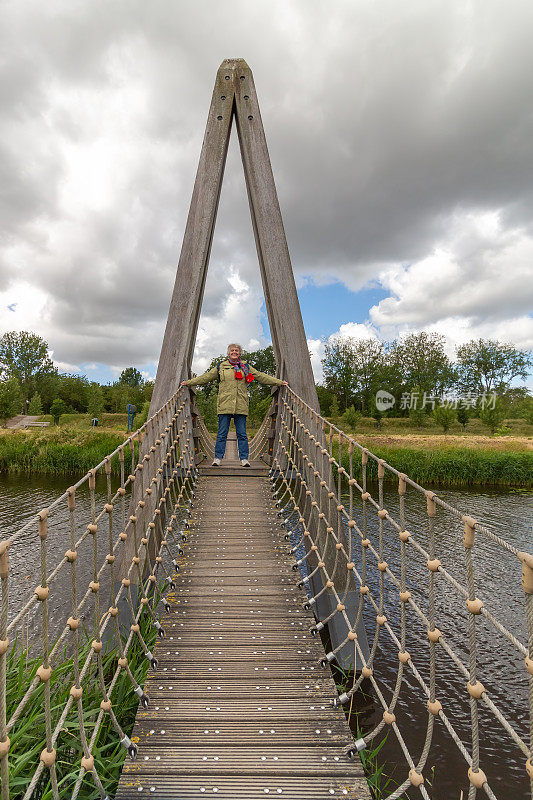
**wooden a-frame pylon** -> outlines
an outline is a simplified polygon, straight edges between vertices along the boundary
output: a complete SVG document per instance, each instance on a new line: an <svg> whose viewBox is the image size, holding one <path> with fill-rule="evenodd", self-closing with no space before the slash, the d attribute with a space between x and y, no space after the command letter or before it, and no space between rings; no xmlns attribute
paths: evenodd
<svg viewBox="0 0 533 800"><path fill-rule="evenodd" d="M228 59L223 61L217 74L174 286L149 414L155 413L173 394L181 381L189 378L201 308L232 123L235 118L244 170L251 214L273 346L280 376L312 407L318 411L318 402L306 338L263 126L251 70L243 59Z"/></svg>

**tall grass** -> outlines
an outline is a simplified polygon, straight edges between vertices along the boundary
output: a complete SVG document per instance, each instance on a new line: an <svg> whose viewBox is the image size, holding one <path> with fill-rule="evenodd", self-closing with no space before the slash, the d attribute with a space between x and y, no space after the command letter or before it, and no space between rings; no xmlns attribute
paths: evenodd
<svg viewBox="0 0 533 800"><path fill-rule="evenodd" d="M81 474L92 468L124 441L124 434L103 431L81 430L77 427L64 426L47 430L31 431L17 431L6 433L0 437L0 472L19 473L70 474ZM113 470L118 471L118 458L113 458Z"/></svg>
<svg viewBox="0 0 533 800"><path fill-rule="evenodd" d="M533 452L502 451L485 448L474 448L447 446L436 448L420 448L376 446L371 448L374 454L422 485L454 487L477 485L496 486L517 486L529 488L533 486ZM368 459L367 476L371 479L377 479L377 463L372 459ZM362 471L361 460L354 455L354 477L361 477ZM348 453L343 450L343 466L348 470L349 462ZM394 481L396 477L386 469L385 480Z"/></svg>
<svg viewBox="0 0 533 800"><path fill-rule="evenodd" d="M9 775L10 797L14 800L22 798L39 762L39 756L46 743L44 707L44 684L40 684L10 734ZM56 743L56 763L60 795L68 797L77 779L82 756L77 709L73 706L62 728ZM113 797L127 752L120 743L109 716L105 715L93 751L97 771L109 796ZM18 706L43 658L29 656L26 651L14 646L8 658L7 682L8 718ZM126 735L131 734L139 701L125 672L121 671L111 697L115 714ZM73 657L65 657L64 661L53 669L51 684L51 704L53 724L57 721L69 698L70 688L73 684ZM84 724L88 741L92 736L100 709L101 691L93 671L83 684ZM128 654L128 663L138 683L143 686L149 665L135 636ZM52 794L48 770L45 769L33 796L42 800L51 800ZM85 776L79 795L80 800L97 800L99 795L91 776ZM116 668L118 652L111 650L103 656L105 678L108 686ZM141 631L150 650L157 638L155 628L149 626L146 615L141 615ZM90 649L89 638L80 652L80 670Z"/></svg>

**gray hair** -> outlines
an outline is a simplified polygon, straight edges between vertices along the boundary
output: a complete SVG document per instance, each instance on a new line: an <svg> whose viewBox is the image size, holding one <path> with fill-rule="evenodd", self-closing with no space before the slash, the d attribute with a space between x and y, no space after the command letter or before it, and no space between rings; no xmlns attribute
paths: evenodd
<svg viewBox="0 0 533 800"><path fill-rule="evenodd" d="M230 343L227 348L227 355L229 355L230 349L234 347L237 347L239 350L239 358L242 354L242 346L238 343Z"/></svg>

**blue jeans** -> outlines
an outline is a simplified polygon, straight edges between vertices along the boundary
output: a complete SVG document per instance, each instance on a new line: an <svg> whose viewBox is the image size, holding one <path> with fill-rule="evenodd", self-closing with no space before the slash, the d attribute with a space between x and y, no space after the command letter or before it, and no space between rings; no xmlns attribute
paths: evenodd
<svg viewBox="0 0 533 800"><path fill-rule="evenodd" d="M224 456L231 417L234 418L238 444L239 456L240 460L248 459L249 453L249 445L246 430L246 424L247 416L243 414L218 414L218 429L215 447L215 458L222 459Z"/></svg>

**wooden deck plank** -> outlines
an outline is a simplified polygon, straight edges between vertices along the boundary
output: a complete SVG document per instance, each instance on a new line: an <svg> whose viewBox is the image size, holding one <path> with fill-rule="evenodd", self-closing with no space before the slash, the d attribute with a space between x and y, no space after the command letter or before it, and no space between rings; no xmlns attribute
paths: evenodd
<svg viewBox="0 0 533 800"><path fill-rule="evenodd" d="M213 794L224 798L254 800L267 794L284 795L295 800L322 800L345 797L368 800L370 795L360 762L348 760L343 749L353 741L342 709L332 709L330 700L337 693L330 673L319 666L323 648L309 633L312 617L302 609L303 594L297 590L267 480L247 473L241 476L201 477L176 591L168 595L172 610L161 619L167 637L156 644L157 670L148 674L146 690L151 698L149 708L138 710L133 736L139 747L138 761L125 764L116 798L122 800L145 796L190 800Z"/></svg>

